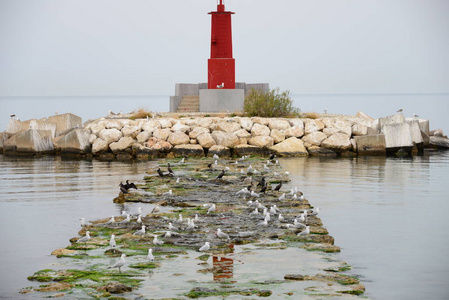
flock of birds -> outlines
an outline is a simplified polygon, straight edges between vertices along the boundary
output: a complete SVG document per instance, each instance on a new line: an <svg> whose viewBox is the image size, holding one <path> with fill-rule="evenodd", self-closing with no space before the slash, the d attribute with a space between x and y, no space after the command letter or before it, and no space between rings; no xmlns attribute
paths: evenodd
<svg viewBox="0 0 449 300"><path fill-rule="evenodd" d="M255 218L262 221L256 224L260 228L267 227L276 219L280 222L282 227L292 230L302 230L296 235L301 236L306 236L310 234L310 228L307 224L307 218L311 216L316 216L319 212L319 208L307 210L303 210L301 214L293 219L292 224L289 224L279 208L275 204L268 208L262 204L261 195L269 192L269 183L264 175L270 171L269 165L278 165L279 161L275 160L276 156L272 154L264 165L264 171L257 171L251 164L245 170L241 168L241 173L245 174L243 182L249 185L235 192L235 196L243 198L248 209L250 218ZM176 220L169 220L163 237L167 238L179 235L179 231L193 231L198 228L198 224L202 221L197 213L193 218L184 218L181 213ZM146 237L148 225L143 224L142 217L142 210L139 206L137 214L131 215L124 210L120 213L123 220L117 222L113 216L104 224L115 226L126 226L131 223L139 224L141 228L133 233L133 236ZM274 193L282 193L278 198L279 201L289 200L304 200L304 195L297 187L291 189L289 193L282 192L283 181L281 179L278 184L270 190ZM167 165L167 174L158 167L157 171L158 177L175 177L175 173L171 167L170 162ZM119 186L122 193L128 193L128 189L138 189L135 184L126 180L125 185L121 182ZM208 216L217 211L217 204L213 203L207 203L202 206L207 210L206 215ZM108 268L118 268L121 273L121 267L125 264L126 255L122 254L119 260ZM212 171L216 171L218 167L219 155L213 155L214 162L208 165L208 170ZM230 236L219 228L217 228L215 234L220 239L230 241ZM212 247L211 242L207 241L197 250L201 252L208 252ZM90 232L86 231L86 235L78 239L77 243L86 243L91 239ZM164 244L164 241L160 240L156 234L152 234L153 238L152 244L156 246ZM221 180L226 173L230 171L229 166L221 170L215 180ZM114 233L112 234L109 241L109 246L114 250L117 246ZM154 261L153 248L148 248L147 260L150 262ZM158 214L161 208L156 204L150 214ZM256 174L262 174L256 185L251 177ZM238 164L248 158L244 155L233 164ZM83 218L80 218L82 227L88 226ZM170 189L168 193L161 194L167 196L172 196L173 192ZM183 157L177 164L184 164L186 157ZM281 176L277 172L271 172L275 176ZM287 176L290 173L285 172Z"/></svg>

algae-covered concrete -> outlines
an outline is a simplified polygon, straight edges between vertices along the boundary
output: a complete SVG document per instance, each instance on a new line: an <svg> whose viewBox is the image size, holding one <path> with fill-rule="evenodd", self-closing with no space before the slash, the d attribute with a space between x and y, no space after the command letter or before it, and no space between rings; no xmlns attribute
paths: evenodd
<svg viewBox="0 0 449 300"><path fill-rule="evenodd" d="M290 179L276 160L244 157L237 161L215 158L162 159L156 168L148 170L142 181L134 183L138 189L124 188L121 193L117 187L118 197L113 201L117 203L137 202L141 206L137 212L124 211L121 216L104 216L83 226L79 233L80 237L74 237L66 250L59 249L53 253L59 257L61 268L41 270L29 277L30 281L47 282L42 286L33 286L22 289L22 293L39 293L42 297L83 298L87 297L106 298L114 297L113 291L126 298L159 299L183 299L203 297L214 297L236 299L244 296L286 298L319 297L324 300L342 296L357 297L364 292L364 287L350 272L351 267L337 258L340 248L334 245L334 239L329 234L319 218L319 209L312 206L298 188L273 190L280 183L287 183ZM121 254L126 255L120 269L107 269L117 262ZM207 241L211 247L202 247ZM110 242L113 234L115 243Z"/></svg>

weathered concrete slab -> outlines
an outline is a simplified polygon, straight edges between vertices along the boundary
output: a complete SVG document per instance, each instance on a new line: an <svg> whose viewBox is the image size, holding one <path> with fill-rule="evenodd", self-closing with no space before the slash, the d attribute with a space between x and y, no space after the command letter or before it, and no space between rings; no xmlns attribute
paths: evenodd
<svg viewBox="0 0 449 300"><path fill-rule="evenodd" d="M418 121L419 120L412 120L410 121L406 121L410 126L410 135L411 133L412 141L416 144L422 144L423 142L423 140L420 127Z"/></svg>
<svg viewBox="0 0 449 300"><path fill-rule="evenodd" d="M361 111L358 111L356 115L356 117L357 117L370 122L373 122L375 119Z"/></svg>
<svg viewBox="0 0 449 300"><path fill-rule="evenodd" d="M34 120L34 119L29 121L29 129L42 130L48 130L52 132L52 137L53 139L56 135L57 126L56 123L51 122L44 119L38 120Z"/></svg>
<svg viewBox="0 0 449 300"><path fill-rule="evenodd" d="M386 153L386 145L385 136L382 134L375 134L377 135L356 136L355 138L357 150L358 155L385 155Z"/></svg>
<svg viewBox="0 0 449 300"><path fill-rule="evenodd" d="M199 91L200 107L200 112L238 112L243 111L244 91L243 89L204 89Z"/></svg>
<svg viewBox="0 0 449 300"><path fill-rule="evenodd" d="M3 146L4 142L8 140L12 135L12 134L5 132L1 132L0 135L0 151L3 151Z"/></svg>
<svg viewBox="0 0 449 300"><path fill-rule="evenodd" d="M378 129L383 129L381 128L385 125L396 124L404 123L405 122L405 118L403 114L402 113L398 113L398 114L391 116L383 117L378 119Z"/></svg>
<svg viewBox="0 0 449 300"><path fill-rule="evenodd" d="M12 137L4 143L4 153L12 152L27 153L34 153L53 152L54 148L52 140L52 135L51 131L47 130L39 130L29 129L26 131L18 133Z"/></svg>
<svg viewBox="0 0 449 300"><path fill-rule="evenodd" d="M429 120L420 118L413 117L405 118L406 122L410 122L417 121L419 125L420 130L429 135L430 132L429 127L430 129L430 124Z"/></svg>
<svg viewBox="0 0 449 300"><path fill-rule="evenodd" d="M17 119L15 119L11 118L8 123L5 131L8 133L13 134L27 130L30 128L30 121L25 121L23 122Z"/></svg>
<svg viewBox="0 0 449 300"><path fill-rule="evenodd" d="M67 114L61 114L48 117L48 121L56 124L56 136L57 136L64 131L65 131L72 128L78 127L82 127L82 118L73 114L69 113L65 113Z"/></svg>
<svg viewBox="0 0 449 300"><path fill-rule="evenodd" d="M69 132L63 136L60 136L55 143L55 148L59 148L62 153L91 153L91 144L89 143L89 139L90 135L89 132L83 129L74 129Z"/></svg>
<svg viewBox="0 0 449 300"><path fill-rule="evenodd" d="M449 139L447 138L436 136L430 136L430 140L429 142L431 146L438 148L445 149L449 149Z"/></svg>
<svg viewBox="0 0 449 300"><path fill-rule="evenodd" d="M413 140L412 140L410 124L403 122L405 123L387 124L382 126L382 132L385 136L386 148L390 148L413 147Z"/></svg>

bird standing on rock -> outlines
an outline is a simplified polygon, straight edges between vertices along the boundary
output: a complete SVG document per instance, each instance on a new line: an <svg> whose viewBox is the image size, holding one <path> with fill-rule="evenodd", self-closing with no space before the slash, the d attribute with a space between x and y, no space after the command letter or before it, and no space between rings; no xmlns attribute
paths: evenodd
<svg viewBox="0 0 449 300"><path fill-rule="evenodd" d="M223 232L222 232L220 228L218 228L216 234L219 238L226 239L230 239L229 235Z"/></svg>
<svg viewBox="0 0 449 300"><path fill-rule="evenodd" d="M161 171L159 167L157 170L157 174L158 173L160 177L164 177L164 175L162 171Z"/></svg>
<svg viewBox="0 0 449 300"><path fill-rule="evenodd" d="M122 254L120 260L118 261L113 265L108 268L109 269L114 268L118 268L120 273L121 273L121 267L125 264L125 260L126 254Z"/></svg>
<svg viewBox="0 0 449 300"><path fill-rule="evenodd" d="M174 174L174 172L171 167L170 163L167 163L167 167L169 174L175 175Z"/></svg>
<svg viewBox="0 0 449 300"><path fill-rule="evenodd" d="M209 242L205 242L205 244L201 247L199 249L200 252L208 251L210 248L210 244Z"/></svg>
<svg viewBox="0 0 449 300"><path fill-rule="evenodd" d="M225 170L222 170L220 174L218 175L216 179L220 179L224 176L225 172Z"/></svg>
<svg viewBox="0 0 449 300"><path fill-rule="evenodd" d="M154 261L154 255L152 253L152 248L149 248L148 251L147 259L150 261Z"/></svg>
<svg viewBox="0 0 449 300"><path fill-rule="evenodd" d="M79 239L78 239L77 243L84 243L90 240L91 236L90 238L90 232L88 231L87 230L85 236Z"/></svg>
<svg viewBox="0 0 449 300"><path fill-rule="evenodd" d="M208 214L215 211L216 207L215 203L214 205L213 203L209 208L207 212L207 214Z"/></svg>
<svg viewBox="0 0 449 300"><path fill-rule="evenodd" d="M274 191L279 191L281 188L283 184L282 181L274 188Z"/></svg>
<svg viewBox="0 0 449 300"><path fill-rule="evenodd" d="M109 244L111 248L115 248L116 246L115 236L116 235L112 234L110 239Z"/></svg>

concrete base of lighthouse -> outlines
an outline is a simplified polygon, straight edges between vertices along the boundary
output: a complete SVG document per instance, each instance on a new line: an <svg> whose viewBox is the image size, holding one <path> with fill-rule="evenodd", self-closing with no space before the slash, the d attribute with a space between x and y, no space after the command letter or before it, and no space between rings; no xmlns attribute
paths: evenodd
<svg viewBox="0 0 449 300"><path fill-rule="evenodd" d="M200 112L242 112L245 93L244 89L203 89L199 91L199 108Z"/></svg>
<svg viewBox="0 0 449 300"><path fill-rule="evenodd" d="M239 112L243 111L243 105L244 99L253 89L262 92L269 92L269 83L252 83L236 82L236 89L207 89L207 83L192 84L186 83L177 83L175 87L175 96L170 96L170 112ZM187 106L182 103L184 102L193 103L193 104ZM195 99L197 99L195 105Z"/></svg>

